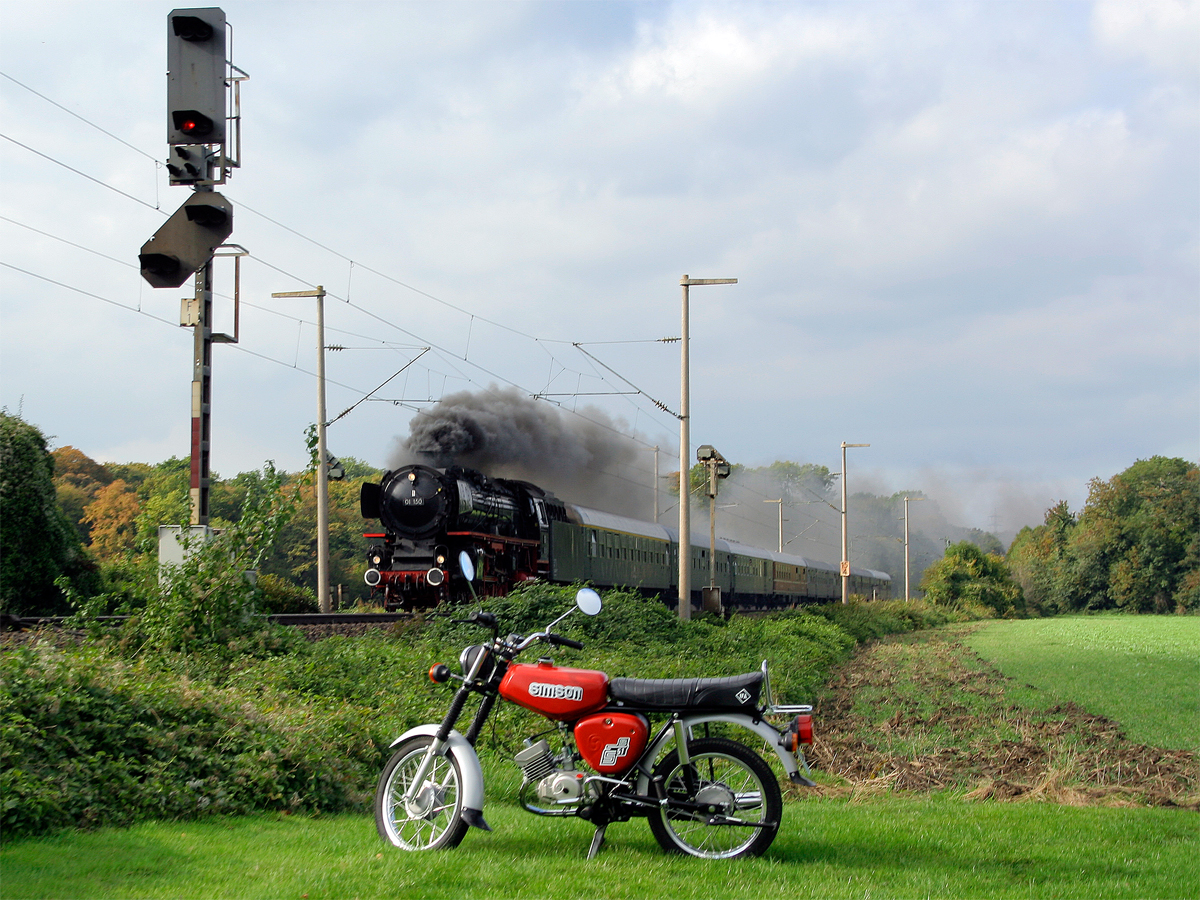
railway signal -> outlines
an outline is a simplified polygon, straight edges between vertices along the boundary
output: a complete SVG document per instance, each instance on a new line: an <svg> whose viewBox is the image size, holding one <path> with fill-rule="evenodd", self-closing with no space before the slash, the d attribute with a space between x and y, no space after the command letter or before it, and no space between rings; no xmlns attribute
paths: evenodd
<svg viewBox="0 0 1200 900"><path fill-rule="evenodd" d="M168 17L168 106L167 141L169 145L224 144L226 138L226 20L220 8L173 9Z"/></svg>
<svg viewBox="0 0 1200 900"><path fill-rule="evenodd" d="M210 164L211 155L205 146L198 144L194 145L174 145L170 147L166 165L171 185L194 185L211 180Z"/></svg>
<svg viewBox="0 0 1200 900"><path fill-rule="evenodd" d="M142 277L155 288L178 287L210 261L216 250L233 232L233 205L221 194L212 191L194 192L185 202L142 247L139 255Z"/></svg>

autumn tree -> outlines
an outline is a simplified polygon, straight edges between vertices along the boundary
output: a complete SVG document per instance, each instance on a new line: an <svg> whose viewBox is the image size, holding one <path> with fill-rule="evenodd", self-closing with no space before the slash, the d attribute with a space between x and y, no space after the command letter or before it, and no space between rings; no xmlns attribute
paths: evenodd
<svg viewBox="0 0 1200 900"><path fill-rule="evenodd" d="M84 519L84 510L95 498L100 489L112 482L113 477L106 467L73 446L64 446L53 451L55 470L54 482L59 506L78 531L84 544L88 544L90 526Z"/></svg>
<svg viewBox="0 0 1200 900"><path fill-rule="evenodd" d="M141 508L136 492L123 480L118 479L100 488L94 499L84 510L83 519L89 529L91 550L102 559L112 559L134 549L136 544L138 532L138 518Z"/></svg>

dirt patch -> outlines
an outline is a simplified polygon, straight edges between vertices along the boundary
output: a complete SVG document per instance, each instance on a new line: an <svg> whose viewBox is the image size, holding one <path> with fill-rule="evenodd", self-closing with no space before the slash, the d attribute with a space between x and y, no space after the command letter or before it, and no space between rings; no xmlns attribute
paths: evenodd
<svg viewBox="0 0 1200 900"><path fill-rule="evenodd" d="M821 789L828 793L962 789L970 799L1044 800L1075 805L1115 804L1200 807L1200 759L1192 752L1149 747L1128 740L1117 722L1068 703L1039 710L1014 704L1007 696L1016 685L960 643L961 631L942 629L878 641L862 648L836 673L814 711L817 733L812 754L816 768L841 782Z"/></svg>

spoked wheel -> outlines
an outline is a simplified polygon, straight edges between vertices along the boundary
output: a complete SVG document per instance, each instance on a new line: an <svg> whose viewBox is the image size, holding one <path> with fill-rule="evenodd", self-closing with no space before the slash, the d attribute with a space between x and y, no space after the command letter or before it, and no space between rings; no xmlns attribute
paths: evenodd
<svg viewBox="0 0 1200 900"><path fill-rule="evenodd" d="M656 839L665 850L711 859L728 859L761 854L771 845L778 830L782 813L781 791L773 772L760 756L740 743L722 738L706 738L689 742L691 762L684 767L679 764L677 751L672 751L654 769L655 778L662 777L669 804L649 817L649 824Z"/></svg>
<svg viewBox="0 0 1200 900"><path fill-rule="evenodd" d="M414 781L432 738L423 736L411 739L400 745L383 769L375 796L375 817L379 835L397 847L407 850L439 849L457 847L469 827L462 814L461 773L452 757L436 756L410 800L404 798Z"/></svg>

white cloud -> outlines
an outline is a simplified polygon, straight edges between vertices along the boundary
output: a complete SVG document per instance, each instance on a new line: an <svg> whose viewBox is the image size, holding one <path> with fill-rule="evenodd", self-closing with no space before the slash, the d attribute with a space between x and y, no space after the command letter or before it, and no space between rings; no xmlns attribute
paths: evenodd
<svg viewBox="0 0 1200 900"><path fill-rule="evenodd" d="M1098 41L1102 47L1120 57L1139 60L1152 69L1194 79L1200 72L1200 4L1193 0L1098 0L1094 7L1092 25Z"/></svg>
<svg viewBox="0 0 1200 900"><path fill-rule="evenodd" d="M880 472L916 477L930 464L967 485L1009 479L1031 490L1121 470L1139 455L1194 444L1196 384L1200 252L1200 104L1187 40L1195 5L855 3L631 4L234 4L225 6L243 68L244 162L224 191L236 204L234 240L252 250L241 275L244 300L285 312L268 294L321 282L333 293L326 319L344 344L438 345L390 388L409 400L510 380L527 389L614 390L624 385L570 346L571 341L649 340L678 333L679 275L739 277L739 286L693 292L693 434L752 464L783 457L827 462L838 441L867 431ZM187 417L188 333L0 268L0 402L12 409L23 395L34 421L88 452L156 452ZM6 18L3 69L156 156L162 149L164 7L117 4L27 7ZM164 216L6 142L0 142L0 212L5 262L173 320L181 292L149 290L134 271L20 227L25 224L129 262ZM302 428L312 417L312 327L244 308L242 348L217 348L214 467L228 473L276 457L284 467L303 465ZM183 200L152 162L7 81L0 81L2 131L168 212ZM658 400L678 403L678 345L596 346L596 355ZM331 408L345 408L416 354L394 348L330 354ZM366 402L337 426L337 452L380 462L412 410ZM676 423L641 399L595 399L668 443ZM249 211L255 209L331 249L333 253Z"/></svg>

